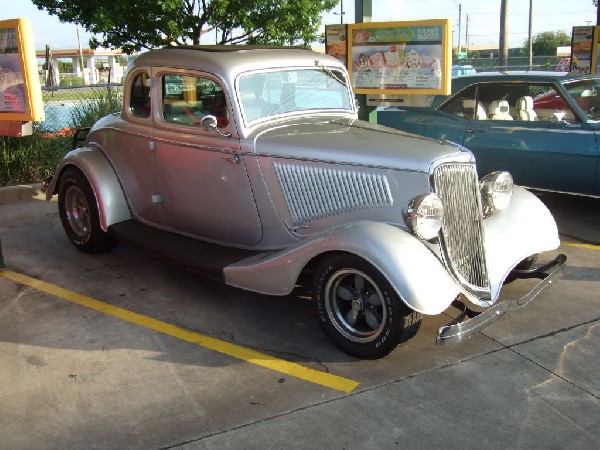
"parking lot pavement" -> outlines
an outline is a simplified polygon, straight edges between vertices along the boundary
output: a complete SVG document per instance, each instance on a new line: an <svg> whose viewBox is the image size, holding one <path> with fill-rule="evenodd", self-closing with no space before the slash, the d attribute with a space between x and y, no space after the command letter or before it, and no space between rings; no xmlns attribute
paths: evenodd
<svg viewBox="0 0 600 450"><path fill-rule="evenodd" d="M600 442L600 259L600 200L541 194L557 218L563 241L560 251L569 257L565 277L516 315L506 317L459 346L434 348L435 330L450 319L445 315L426 318L416 338L379 361L360 361L341 353L322 335L302 290L282 298L248 293L210 282L149 256L123 243L103 255L83 255L70 246L60 225L55 202L43 202L35 186L9 192L0 188L0 238L6 267L0 276L0 448L282 448L448 447L529 448L596 448ZM527 281L508 285L503 296L518 296L527 291ZM318 373L342 383L320 383Z"/></svg>

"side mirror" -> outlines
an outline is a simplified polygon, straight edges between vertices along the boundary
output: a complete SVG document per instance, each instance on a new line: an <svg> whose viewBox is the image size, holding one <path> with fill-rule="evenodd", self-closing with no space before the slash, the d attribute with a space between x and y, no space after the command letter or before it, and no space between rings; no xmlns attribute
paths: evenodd
<svg viewBox="0 0 600 450"><path fill-rule="evenodd" d="M228 133L223 133L218 129L218 125L217 118L213 115L205 115L201 120L201 125L204 131L216 131L220 136L228 138L232 137L231 133L227 132Z"/></svg>
<svg viewBox="0 0 600 450"><path fill-rule="evenodd" d="M206 131L216 131L217 129L217 119L215 116L211 115L205 115L201 120L201 124L202 128Z"/></svg>

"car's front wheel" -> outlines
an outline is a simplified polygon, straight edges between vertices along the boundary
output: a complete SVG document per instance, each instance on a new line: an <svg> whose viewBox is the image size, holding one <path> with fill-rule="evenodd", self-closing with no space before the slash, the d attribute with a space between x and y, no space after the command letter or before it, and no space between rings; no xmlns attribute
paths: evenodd
<svg viewBox="0 0 600 450"><path fill-rule="evenodd" d="M64 171L60 178L58 192L59 213L63 227L69 239L76 248L85 253L98 253L107 250L115 245L119 241L102 230L100 226L99 215L94 194L86 177L78 169L70 168Z"/></svg>
<svg viewBox="0 0 600 450"><path fill-rule="evenodd" d="M326 334L337 346L350 355L365 359L375 359L387 355L400 343L412 338L422 323L420 314L408 308L380 272L364 260L353 255L338 254L321 262L316 271L313 288L313 294L318 321Z"/></svg>

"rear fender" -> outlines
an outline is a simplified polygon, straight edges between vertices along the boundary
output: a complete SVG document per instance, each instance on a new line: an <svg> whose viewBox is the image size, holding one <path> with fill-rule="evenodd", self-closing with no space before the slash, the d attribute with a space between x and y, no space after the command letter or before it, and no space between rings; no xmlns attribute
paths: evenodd
<svg viewBox="0 0 600 450"><path fill-rule="evenodd" d="M96 199L101 227L105 232L110 225L132 218L123 190L112 166L106 157L99 149L91 147L82 147L69 152L61 161L53 178L46 192L46 199L50 200L57 192L61 175L66 168L75 167L81 171L90 183Z"/></svg>
<svg viewBox="0 0 600 450"><path fill-rule="evenodd" d="M271 295L285 295L291 292L301 271L312 259L329 252L345 252L354 254L366 260L382 273L405 303L412 309L419 312L432 315L439 314L447 308L459 293L459 288L437 257L416 238L404 230L384 223L366 221L349 224L303 241L280 252L258 255L228 266L224 270L225 283L241 288Z"/></svg>

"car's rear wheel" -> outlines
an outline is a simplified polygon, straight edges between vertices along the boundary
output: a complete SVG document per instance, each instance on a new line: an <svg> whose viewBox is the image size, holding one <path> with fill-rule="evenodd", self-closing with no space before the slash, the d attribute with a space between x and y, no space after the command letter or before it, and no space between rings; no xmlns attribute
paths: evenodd
<svg viewBox="0 0 600 450"><path fill-rule="evenodd" d="M63 227L69 239L76 248L85 253L97 253L105 251L114 246L118 241L101 229L96 200L90 184L83 174L76 169L68 168L62 174L59 182L58 193L59 213Z"/></svg>
<svg viewBox="0 0 600 450"><path fill-rule="evenodd" d="M348 354L365 359L375 359L387 355L400 343L412 338L422 323L420 314L408 308L380 272L364 260L353 255L338 254L321 262L316 271L313 288L313 294L318 321L327 336L341 349Z"/></svg>

